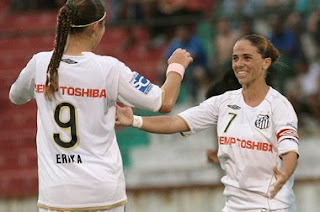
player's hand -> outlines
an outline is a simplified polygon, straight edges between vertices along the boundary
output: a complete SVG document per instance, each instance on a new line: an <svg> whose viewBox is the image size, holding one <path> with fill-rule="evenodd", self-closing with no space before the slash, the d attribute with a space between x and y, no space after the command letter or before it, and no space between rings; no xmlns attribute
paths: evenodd
<svg viewBox="0 0 320 212"><path fill-rule="evenodd" d="M183 49L179 48L175 50L168 60L168 64L174 63L178 63L184 66L184 68L188 68L187 67L193 60L193 59L190 54L190 53Z"/></svg>
<svg viewBox="0 0 320 212"><path fill-rule="evenodd" d="M273 188L272 189L269 194L269 197L272 198L277 194L280 189L281 189L288 179L288 177L275 166L273 169L276 180L276 181Z"/></svg>
<svg viewBox="0 0 320 212"><path fill-rule="evenodd" d="M219 163L219 161L217 155L217 150L212 149L208 149L206 152L208 162L215 163Z"/></svg>
<svg viewBox="0 0 320 212"><path fill-rule="evenodd" d="M118 125L131 126L133 122L133 112L131 107L127 106L122 106L116 105L116 119L115 123Z"/></svg>

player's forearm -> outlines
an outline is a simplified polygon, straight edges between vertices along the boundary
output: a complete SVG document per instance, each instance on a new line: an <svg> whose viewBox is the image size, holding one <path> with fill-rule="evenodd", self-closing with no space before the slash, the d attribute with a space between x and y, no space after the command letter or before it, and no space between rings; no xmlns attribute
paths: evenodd
<svg viewBox="0 0 320 212"><path fill-rule="evenodd" d="M175 104L179 94L180 90L181 83L182 79L180 75L178 73L172 72L170 73L169 73L165 82L162 87L161 87L164 93L163 94L162 106L161 107L159 111L159 112L166 113L171 112Z"/></svg>
<svg viewBox="0 0 320 212"><path fill-rule="evenodd" d="M143 117L143 123L140 129L148 132L160 134L171 134L175 133L188 131L189 129L187 125L180 117L176 116L155 116L153 117Z"/></svg>
<svg viewBox="0 0 320 212"><path fill-rule="evenodd" d="M287 178L288 180L295 170L297 166L297 164L298 156L296 152L289 152L287 153L286 153L281 156L283 161L282 168L282 170L281 170L285 175Z"/></svg>

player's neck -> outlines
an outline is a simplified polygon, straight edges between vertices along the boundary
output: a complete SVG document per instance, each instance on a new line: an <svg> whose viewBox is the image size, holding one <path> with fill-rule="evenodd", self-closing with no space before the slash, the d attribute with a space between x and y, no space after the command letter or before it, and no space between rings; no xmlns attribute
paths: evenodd
<svg viewBox="0 0 320 212"><path fill-rule="evenodd" d="M252 107L255 107L259 105L264 99L268 92L270 88L265 82L263 85L258 85L244 86L242 92L244 100L246 104Z"/></svg>
<svg viewBox="0 0 320 212"><path fill-rule="evenodd" d="M68 55L81 56L82 54L82 52L90 52L93 50L93 46L90 40L84 40L72 39L68 39L68 41L65 50L64 54Z"/></svg>

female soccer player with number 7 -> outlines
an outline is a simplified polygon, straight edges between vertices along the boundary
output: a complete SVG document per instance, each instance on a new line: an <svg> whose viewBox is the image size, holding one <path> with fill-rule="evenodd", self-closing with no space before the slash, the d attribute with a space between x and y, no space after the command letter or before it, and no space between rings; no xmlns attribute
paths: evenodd
<svg viewBox="0 0 320 212"><path fill-rule="evenodd" d="M225 174L222 181L225 186L224 194L227 198L223 212L259 212L263 211L292 212L296 211L293 189L294 178L293 173L297 165L299 140L297 130L297 116L290 102L281 94L266 83L267 69L279 58L279 53L267 39L259 35L248 35L239 39L234 45L232 59L232 68L242 88L226 92L220 95L209 98L198 106L189 109L174 116L167 116L145 117L134 116L130 107L117 107L117 124L137 127L145 131L164 134L180 133L184 135L196 133L217 124L217 131L219 148L218 157Z"/></svg>

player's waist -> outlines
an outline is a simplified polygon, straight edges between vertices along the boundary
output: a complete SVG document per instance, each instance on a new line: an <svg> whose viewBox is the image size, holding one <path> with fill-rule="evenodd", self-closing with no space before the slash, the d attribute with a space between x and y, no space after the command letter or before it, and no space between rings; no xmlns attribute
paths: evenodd
<svg viewBox="0 0 320 212"><path fill-rule="evenodd" d="M63 207L55 206L50 206L44 203L45 204L40 203L40 201L39 200L38 207L41 208L46 209L54 211L93 211L108 210L114 208L119 207L123 205L127 204L127 200L123 200L112 204L103 205L99 206L83 206L73 207L67 206Z"/></svg>
<svg viewBox="0 0 320 212"><path fill-rule="evenodd" d="M66 209L75 208L85 208L100 207L102 209L106 209L122 205L120 203L125 204L127 197L126 198L125 184L124 179L114 181L111 176L105 176L105 182L101 183L94 182L94 180L87 180L87 182L83 179L72 179L72 178L68 181L61 182L60 184L55 183L46 181L46 179L39 179L39 205L45 206L51 208L68 208ZM79 211L77 210L70 210L73 211Z"/></svg>
<svg viewBox="0 0 320 212"><path fill-rule="evenodd" d="M229 186L225 184L225 188L224 193L228 200L226 204L228 207L236 211L241 210L245 210L268 209L276 210L291 207L294 202L294 198L293 191L289 189L284 189L280 190L275 198L270 199L268 196L269 189L264 190L250 190L242 189L233 186Z"/></svg>

